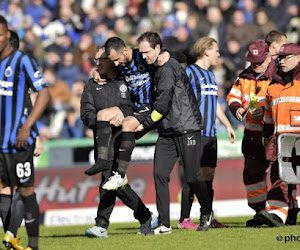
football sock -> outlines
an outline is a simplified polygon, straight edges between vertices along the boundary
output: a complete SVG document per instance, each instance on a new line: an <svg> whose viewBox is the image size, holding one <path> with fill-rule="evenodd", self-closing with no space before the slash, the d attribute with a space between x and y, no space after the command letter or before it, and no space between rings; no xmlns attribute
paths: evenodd
<svg viewBox="0 0 300 250"><path fill-rule="evenodd" d="M96 128L96 134L95 138L97 147L97 159L95 163L92 167L85 171L85 174L90 175L90 176L105 171L109 169L109 164L108 160L109 154L109 148L110 142L112 135L112 131L109 122L105 121L97 121Z"/></svg>
<svg viewBox="0 0 300 250"><path fill-rule="evenodd" d="M39 206L36 199L36 194L34 193L35 194L26 197L22 197L23 203L24 201L25 213L25 224L28 236L29 236L28 242L29 243L27 244L33 248L38 246L39 228Z"/></svg>
<svg viewBox="0 0 300 250"><path fill-rule="evenodd" d="M212 205L213 201L214 191L213 192L212 185L212 181L205 181L207 186L208 194Z"/></svg>
<svg viewBox="0 0 300 250"><path fill-rule="evenodd" d="M98 156L97 158L99 158L107 161L108 160L108 156L109 144L112 132L109 122L105 121L97 121L96 130L96 141Z"/></svg>
<svg viewBox="0 0 300 250"><path fill-rule="evenodd" d="M5 233L8 229L8 227L10 219L10 210L12 199L12 195L0 194L0 212L3 225L3 226Z"/></svg>
<svg viewBox="0 0 300 250"><path fill-rule="evenodd" d="M13 214L13 215L10 220L9 227L9 231L15 235L16 236L18 228L19 228L25 215L25 210L23 201L18 191L13 196L11 208L11 214Z"/></svg>
<svg viewBox="0 0 300 250"><path fill-rule="evenodd" d="M118 166L117 171L122 177L122 179L125 175L131 158L131 155L135 145L135 132L123 132L122 134L121 143L119 151L119 162Z"/></svg>

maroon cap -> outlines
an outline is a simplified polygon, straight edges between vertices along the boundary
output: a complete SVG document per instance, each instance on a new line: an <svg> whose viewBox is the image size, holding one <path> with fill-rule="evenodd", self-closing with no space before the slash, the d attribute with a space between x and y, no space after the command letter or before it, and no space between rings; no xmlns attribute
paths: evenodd
<svg viewBox="0 0 300 250"><path fill-rule="evenodd" d="M280 56L281 55L295 55L300 54L300 46L294 43L289 43L285 44L280 47L278 55Z"/></svg>
<svg viewBox="0 0 300 250"><path fill-rule="evenodd" d="M248 62L255 63L263 62L267 57L269 53L269 49L268 44L262 41L257 41L250 44L248 50L248 54L246 58Z"/></svg>

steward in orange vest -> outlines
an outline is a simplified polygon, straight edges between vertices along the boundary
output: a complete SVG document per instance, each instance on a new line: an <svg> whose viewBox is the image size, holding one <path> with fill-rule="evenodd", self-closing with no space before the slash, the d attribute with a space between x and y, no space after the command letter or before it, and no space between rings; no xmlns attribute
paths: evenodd
<svg viewBox="0 0 300 250"><path fill-rule="evenodd" d="M261 211L258 216L261 222L270 226L283 226L286 221L290 204L292 200L292 193L295 185L288 184L280 180L279 175L277 156L277 138L279 134L286 133L293 133L300 134L300 52L300 48L297 44L289 43L284 45L280 48L278 60L279 60L280 68L278 75L274 75L272 81L267 90L264 117L263 116L264 123L263 136L265 145L268 143L266 151L267 158L271 160L271 180L272 186L267 195L266 207L265 210ZM300 165L299 158L296 157L295 152L292 153L292 158L297 160L296 165ZM270 141L269 138L273 134Z"/></svg>
<svg viewBox="0 0 300 250"><path fill-rule="evenodd" d="M261 224L257 217L258 212L265 209L265 204L267 196L267 187L265 177L265 173L269 165L268 161L265 158L265 149L262 144L263 118L266 91L268 86L272 79L272 75L276 73L277 69L274 60L270 57L268 45L262 41L258 41L250 44L247 59L252 64L240 74L227 97L229 109L236 118L241 121L245 118L245 127L244 136L242 144L242 152L245 158L243 177L244 183L246 187L248 204L251 208L255 210L256 214L253 219L247 221L245 226L250 227L260 226Z"/></svg>

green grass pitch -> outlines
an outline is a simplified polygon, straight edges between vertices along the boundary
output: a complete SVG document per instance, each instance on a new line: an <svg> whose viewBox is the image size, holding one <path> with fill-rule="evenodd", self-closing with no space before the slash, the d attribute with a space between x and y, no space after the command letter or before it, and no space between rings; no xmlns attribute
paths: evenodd
<svg viewBox="0 0 300 250"><path fill-rule="evenodd" d="M86 249L90 250L97 249L165 249L169 250L176 249L232 249L236 250L241 249L300 249L300 223L296 226L288 226L281 228L245 228L245 222L251 217L233 217L231 218L218 218L219 221L230 226L229 228L211 229L206 232L198 232L194 230L181 230L177 229L177 221L172 221L173 232L169 235L161 235L153 236L135 235L139 228L139 223L114 223L110 225L108 232L110 238L89 238L85 236L85 229L93 225L77 226L47 227L40 226L40 249L45 250L64 249L73 250ZM21 244L26 248L27 239L25 227L21 227L18 232L18 236L21 240Z"/></svg>

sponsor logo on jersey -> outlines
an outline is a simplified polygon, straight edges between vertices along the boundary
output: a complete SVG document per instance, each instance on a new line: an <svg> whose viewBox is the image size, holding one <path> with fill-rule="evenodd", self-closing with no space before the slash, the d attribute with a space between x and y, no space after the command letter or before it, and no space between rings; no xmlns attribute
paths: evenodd
<svg viewBox="0 0 300 250"><path fill-rule="evenodd" d="M34 77L37 78L41 78L42 76L42 75L40 71L36 71L34 74Z"/></svg>

